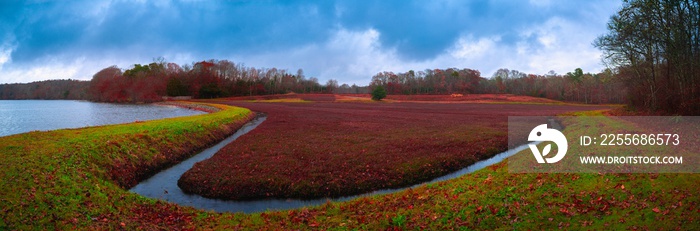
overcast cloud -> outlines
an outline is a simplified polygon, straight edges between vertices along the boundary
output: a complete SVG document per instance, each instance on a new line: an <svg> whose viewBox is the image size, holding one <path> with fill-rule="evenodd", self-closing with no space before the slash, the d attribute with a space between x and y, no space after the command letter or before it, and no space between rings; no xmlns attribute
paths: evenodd
<svg viewBox="0 0 700 231"><path fill-rule="evenodd" d="M27 82L50 79L76 79L89 80L95 72L112 65L127 68L136 63L151 63L156 56L182 65L207 59L226 59L249 66L287 69L293 73L301 67L307 76L317 77L322 83L331 78L343 83L366 85L373 74L382 71L404 72L410 69L417 70L452 67L477 69L487 78L500 68L515 69L527 73L544 74L551 70L564 74L580 66L586 73L603 70L599 51L590 44L596 37L606 32L606 22L621 6L621 2L608 0L578 1L552 1L542 0L520 1L500 0L488 1L369 1L339 0L313 2L303 1L41 1L24 3L0 2L0 83Z"/></svg>

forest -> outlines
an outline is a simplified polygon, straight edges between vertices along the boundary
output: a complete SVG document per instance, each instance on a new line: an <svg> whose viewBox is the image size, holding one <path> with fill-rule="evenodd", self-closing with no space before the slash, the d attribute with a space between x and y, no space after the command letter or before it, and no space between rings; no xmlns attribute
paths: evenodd
<svg viewBox="0 0 700 231"><path fill-rule="evenodd" d="M316 78L306 79L301 68L294 74L275 68L252 68L226 60L213 60L197 62L191 65L180 66L174 63L167 63L161 59L157 61L146 65L135 64L132 68L123 71L115 66L106 68L96 73L91 80L88 92L92 100L106 102L151 102L163 100L163 96L175 97L180 96L189 96L195 98L214 98L234 96L276 94L282 94L290 92L303 93L333 93L333 80L325 85L319 84Z"/></svg>
<svg viewBox="0 0 700 231"><path fill-rule="evenodd" d="M89 81L69 80L48 80L36 82L13 84L0 84L0 99L5 100L36 99L42 99L55 100L59 99L82 100L87 100L91 98L87 93L90 83Z"/></svg>
<svg viewBox="0 0 700 231"><path fill-rule="evenodd" d="M484 78L479 71L466 68L428 69L421 71L410 70L404 73L380 72L373 76L369 86L361 86L344 84L339 86L336 80L329 80L323 85L315 78L305 78L302 68L292 74L287 71L274 68L252 68L226 60L209 60L181 66L158 59L150 64L135 64L132 68L123 70L115 66L105 68L96 73L90 81L64 80L56 80L37 82L26 84L8 84L0 85L0 98L5 99L76 99L103 102L132 103L144 103L161 101L166 97L189 96L195 98L214 98L234 96L298 93L366 94L376 86L384 86L388 94L509 94L535 96L565 101L599 104L604 103L624 103L626 98L624 87L620 81L615 81L615 76L611 70L595 74L585 73L579 68L562 76L551 71L548 75L526 74L516 70L500 69L490 78Z"/></svg>
<svg viewBox="0 0 700 231"><path fill-rule="evenodd" d="M624 83L627 88L629 98L626 103L634 110L654 111L670 114L693 115L700 115L700 1L694 0L640 0L636 1L624 1L622 9L612 16L608 23L608 33L597 38L594 45L603 51L603 60L610 66L616 67L616 79Z"/></svg>
<svg viewBox="0 0 700 231"><path fill-rule="evenodd" d="M594 74L588 73L583 73L582 69L578 68L564 75L559 75L552 71L545 75L527 74L516 70L500 69L494 73L491 78L482 78L478 70L449 68L447 69L430 69L416 72L412 70L404 73L382 72L373 76L369 87L383 86L389 94L509 94L533 96L571 102L576 102L594 104L624 103L626 99L625 88L622 82L616 81L615 76L611 70L607 69L603 72ZM340 89L345 89L341 85Z"/></svg>

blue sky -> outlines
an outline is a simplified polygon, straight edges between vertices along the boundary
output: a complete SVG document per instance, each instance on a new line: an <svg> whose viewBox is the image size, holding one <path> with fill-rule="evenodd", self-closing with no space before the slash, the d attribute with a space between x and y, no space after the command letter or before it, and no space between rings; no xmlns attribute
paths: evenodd
<svg viewBox="0 0 700 231"><path fill-rule="evenodd" d="M381 71L400 72L449 67L477 69L487 78L500 68L515 69L527 73L544 74L551 70L564 74L580 67L586 72L595 72L605 69L600 60L600 52L590 44L596 37L606 32L606 21L622 6L620 1L604 0L578 1L535 0L525 1L506 0L480 1L437 0L395 1L346 0L308 1L32 1L26 2L0 1L0 83L28 82L49 79L90 79L94 73L113 64L126 69L136 63L151 63L156 56L181 65L207 59L226 59L249 66L285 69L295 73L301 67L308 77L317 77L322 83L331 78L343 83L366 85L374 74Z"/></svg>

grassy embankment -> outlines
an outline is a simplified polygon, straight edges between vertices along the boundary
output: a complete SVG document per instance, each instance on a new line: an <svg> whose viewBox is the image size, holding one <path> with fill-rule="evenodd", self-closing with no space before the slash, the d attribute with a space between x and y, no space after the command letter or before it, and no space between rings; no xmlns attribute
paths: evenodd
<svg viewBox="0 0 700 231"><path fill-rule="evenodd" d="M138 196L126 191L141 180L166 167L170 166L231 134L255 115L250 110L220 105L209 105L209 109L213 106L221 110L209 114L127 124L41 132L32 132L0 138L0 151L2 158L0 167L0 229L25 229L31 227L46 229L71 229L75 227L126 226L131 227L138 226L154 228L159 224L177 228L188 225L194 211Z"/></svg>

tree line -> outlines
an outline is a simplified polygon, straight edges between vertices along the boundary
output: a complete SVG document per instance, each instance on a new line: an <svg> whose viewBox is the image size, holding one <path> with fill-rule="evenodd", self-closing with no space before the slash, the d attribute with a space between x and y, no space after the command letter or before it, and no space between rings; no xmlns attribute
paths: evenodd
<svg viewBox="0 0 700 231"><path fill-rule="evenodd" d="M87 90L90 86L88 81L69 80L49 80L29 83L11 84L4 84L0 85L0 99L7 100L32 99L45 99L54 100L58 99L75 100L87 100L91 97L87 94Z"/></svg>
<svg viewBox="0 0 700 231"><path fill-rule="evenodd" d="M491 78L483 78L478 70L451 68L445 69L429 69L417 72L412 70L403 73L381 72L373 76L370 85L370 89L381 85L390 94L512 94L546 98L565 101L602 104L607 103L624 103L627 97L624 84L615 79L615 74L609 69L597 74L585 73L579 68L564 75L560 75L552 71L545 75L527 74L516 70L500 69L494 73Z"/></svg>
<svg viewBox="0 0 700 231"><path fill-rule="evenodd" d="M306 78L301 68L294 74L275 68L257 68L247 67L241 63L236 63L226 60L210 60L182 66L172 63L167 63L161 59L146 65L135 64L133 68L122 71L119 67L114 66L103 69L95 74L90 83L89 94L94 101L111 102L152 102L162 100L163 96L190 96L194 98L212 98L251 95L280 94L292 92L303 93L332 93L337 86L337 81L330 79L326 85L319 84L317 78Z"/></svg>
<svg viewBox="0 0 700 231"><path fill-rule="evenodd" d="M107 67L95 73L90 81L68 80L50 80L38 82L0 85L0 99L54 99L87 100L99 102L134 103L145 103L161 101L166 97L188 96L194 98L216 98L220 97L296 93L334 93L339 87L336 80L330 80L324 85L320 84L316 77L306 78L302 69L298 69L295 73L275 68L259 68L247 67L241 63L236 63L226 60L209 60L181 66L177 64L166 62L161 57L148 64L135 64L132 68L122 69L116 66Z"/></svg>
<svg viewBox="0 0 700 231"><path fill-rule="evenodd" d="M608 23L608 33L597 38L593 44L604 52L604 61L610 65L616 67L618 79L624 82L628 89L629 97L628 105L637 110L659 111L671 114L696 115L700 114L700 0L625 0L620 11L613 15Z"/></svg>
<svg viewBox="0 0 700 231"><path fill-rule="evenodd" d="M546 75L526 74L516 70L500 69L490 78L484 78L479 71L467 68L429 69L418 71L411 70L403 73L381 72L374 75L368 86L361 86L344 84L339 86L337 80L330 80L324 85L319 84L316 78L306 78L301 68L294 74L274 68L252 68L226 60L209 60L182 66L158 59L150 64L135 64L131 69L121 69L116 66L107 67L94 74L91 81L63 80L54 80L37 82L26 84L8 84L0 85L0 99L71 99L126 103L162 101L164 96L190 96L194 98L212 98L236 96L295 93L315 93L366 94L378 86L382 86L388 94L482 94L486 93L495 94L505 93L587 103L622 103L626 101L625 87L621 81L616 81L616 74L609 70L596 74L584 73L580 68L561 76L551 71Z"/></svg>

